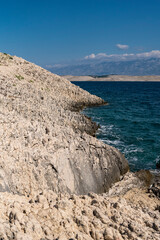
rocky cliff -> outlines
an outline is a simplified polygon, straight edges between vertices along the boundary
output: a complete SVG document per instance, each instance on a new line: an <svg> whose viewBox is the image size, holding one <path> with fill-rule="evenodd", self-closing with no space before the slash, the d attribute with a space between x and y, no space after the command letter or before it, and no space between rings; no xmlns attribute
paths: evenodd
<svg viewBox="0 0 160 240"><path fill-rule="evenodd" d="M122 154L116 149L97 140L94 136L97 125L78 111L84 107L105 104L103 100L98 97L94 96L72 84L67 80L51 73L23 59L0 53L0 140L0 239L35 240L59 239L63 240L68 239L138 239L138 235L146 234L146 227L149 234L147 240L153 235L154 239L158 239L158 228L157 199L152 202L149 212L142 214L139 225L144 227L144 230L133 225L137 215L136 205L142 207L138 202L132 202L132 197L128 197L128 191L134 188L139 189L146 181L132 174L128 173L123 181L121 176L128 172L128 163ZM122 188L116 186L112 187L111 193L106 193L112 185L121 179ZM126 184L133 186L125 189ZM127 224L131 225L126 233ZM147 216L146 226L143 220ZM133 218L128 214L132 212ZM125 204L126 210L122 211ZM134 180L129 184L130 179ZM144 201L142 196L140 201Z"/></svg>

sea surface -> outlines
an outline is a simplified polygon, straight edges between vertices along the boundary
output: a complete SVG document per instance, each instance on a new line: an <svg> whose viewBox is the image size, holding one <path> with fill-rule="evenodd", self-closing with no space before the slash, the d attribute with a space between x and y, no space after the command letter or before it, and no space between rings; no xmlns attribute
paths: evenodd
<svg viewBox="0 0 160 240"><path fill-rule="evenodd" d="M129 162L130 168L133 172L142 169L148 169L156 171L156 163L160 158L160 82L73 82L77 85L93 94L97 95L107 101L108 105L83 109L83 113L88 116L89 116L101 126L97 132L97 138L101 140L105 143L113 146L120 150L125 156Z"/></svg>

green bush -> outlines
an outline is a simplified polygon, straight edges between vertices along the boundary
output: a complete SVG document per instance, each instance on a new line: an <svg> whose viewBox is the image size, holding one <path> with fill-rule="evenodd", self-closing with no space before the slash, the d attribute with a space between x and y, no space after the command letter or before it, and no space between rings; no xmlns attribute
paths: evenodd
<svg viewBox="0 0 160 240"><path fill-rule="evenodd" d="M23 76L19 75L15 75L15 77L19 80L23 80L25 78Z"/></svg>

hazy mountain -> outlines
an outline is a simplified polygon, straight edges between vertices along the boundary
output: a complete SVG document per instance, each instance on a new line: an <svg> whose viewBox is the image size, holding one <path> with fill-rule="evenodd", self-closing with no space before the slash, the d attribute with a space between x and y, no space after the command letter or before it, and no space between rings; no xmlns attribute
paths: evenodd
<svg viewBox="0 0 160 240"><path fill-rule="evenodd" d="M61 75L104 75L109 74L130 75L160 75L160 58L147 58L143 59L127 60L107 61L109 60L93 61L95 60L83 62L85 61L75 64L66 65L62 65L48 66L47 69L54 73Z"/></svg>

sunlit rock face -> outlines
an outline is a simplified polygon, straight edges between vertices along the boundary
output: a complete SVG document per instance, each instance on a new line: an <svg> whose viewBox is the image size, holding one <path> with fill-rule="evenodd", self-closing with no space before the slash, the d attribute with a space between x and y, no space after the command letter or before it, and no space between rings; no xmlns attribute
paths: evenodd
<svg viewBox="0 0 160 240"><path fill-rule="evenodd" d="M5 54L0 54L0 239L37 240L96 239L120 239L159 239L158 228L159 214L158 200L156 196L150 197L151 193L146 193L146 183L145 176L141 177L132 173L125 174L128 170L128 163L122 154L117 150L97 140L94 136L97 125L78 111L84 107L105 104L103 100L98 97L94 96L72 84L67 80L51 73L23 59ZM149 185L151 177L146 177Z"/></svg>

